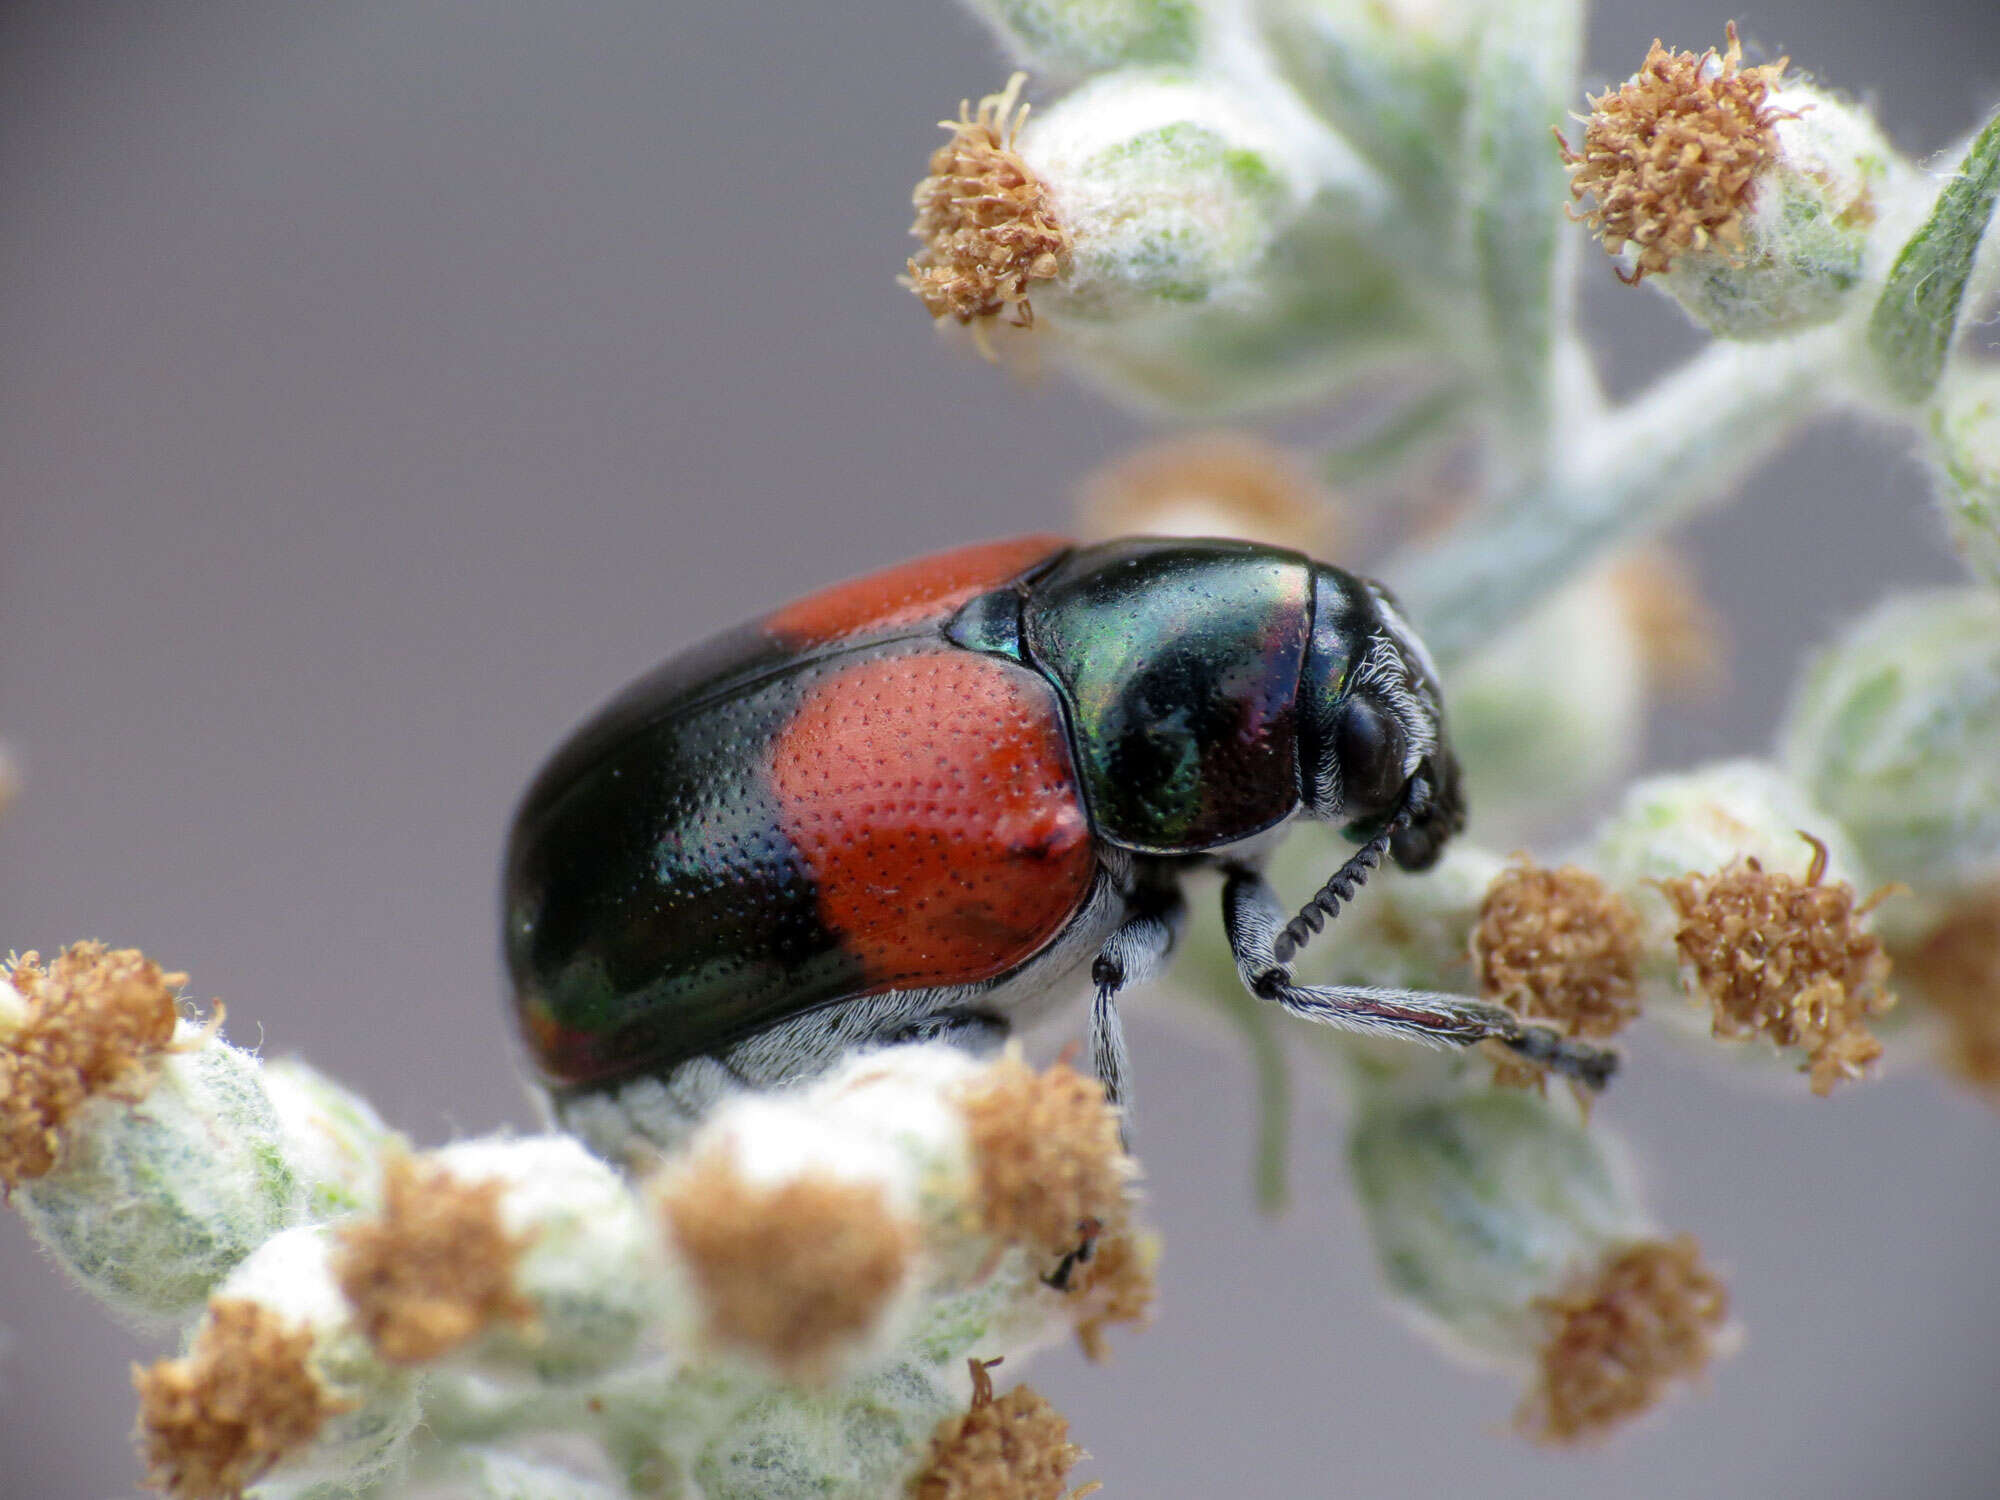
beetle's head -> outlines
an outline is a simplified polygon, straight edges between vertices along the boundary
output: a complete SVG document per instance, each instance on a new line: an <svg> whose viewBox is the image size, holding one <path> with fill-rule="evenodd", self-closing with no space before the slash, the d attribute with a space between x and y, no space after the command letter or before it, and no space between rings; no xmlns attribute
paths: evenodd
<svg viewBox="0 0 2000 1500"><path fill-rule="evenodd" d="M1305 758L1308 814L1345 825L1350 833L1367 841L1386 834L1388 850L1400 867L1416 871L1430 866L1465 821L1461 772L1445 734L1441 693L1432 659L1387 592L1372 582L1320 569L1313 641L1306 667Z"/></svg>

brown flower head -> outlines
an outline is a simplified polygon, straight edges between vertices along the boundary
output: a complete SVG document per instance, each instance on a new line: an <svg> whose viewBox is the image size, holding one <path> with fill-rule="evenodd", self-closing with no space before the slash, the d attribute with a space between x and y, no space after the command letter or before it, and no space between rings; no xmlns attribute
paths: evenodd
<svg viewBox="0 0 2000 1500"><path fill-rule="evenodd" d="M216 1300L187 1355L133 1370L140 1401L138 1435L148 1468L148 1485L180 1500L234 1500L281 1459L307 1445L327 1418L347 1407L329 1394L307 1362L314 1340L310 1328L288 1328L276 1313L251 1300Z"/></svg>
<svg viewBox="0 0 2000 1500"><path fill-rule="evenodd" d="M1013 145L1028 108L1017 99L1026 75L1016 73L1003 92L982 98L975 113L966 101L957 120L940 122L953 136L931 156L929 174L917 186L912 199L918 211L911 231L924 245L908 263L907 283L934 318L952 317L962 324L993 319L1011 307L1017 326L1033 326L1029 287L1060 275L1070 253L1070 234L1053 213L1047 186L1022 159Z"/></svg>
<svg viewBox="0 0 2000 1500"><path fill-rule="evenodd" d="M1248 432L1219 431L1167 438L1139 448L1094 471L1085 481L1080 496L1084 532L1093 538L1153 534L1240 537L1326 556L1342 550L1332 542L1333 499L1298 458L1282 447Z"/></svg>
<svg viewBox="0 0 2000 1500"><path fill-rule="evenodd" d="M1147 1320L1156 1292L1154 1272L1158 1257L1158 1241L1153 1235L1128 1228L1108 1235L1098 1241L1091 1259L1075 1269L1069 1286L1076 1301L1075 1326L1079 1344L1088 1359L1100 1363L1109 1356L1104 1330L1116 1324L1142 1324Z"/></svg>
<svg viewBox="0 0 2000 1500"><path fill-rule="evenodd" d="M1946 1025L1946 1061L1953 1071L1984 1094L1993 1103L2000 1106L2000 886L1993 886L1959 901L1922 942L1897 952L1895 962L1914 990L1940 1014Z"/></svg>
<svg viewBox="0 0 2000 1500"><path fill-rule="evenodd" d="M1473 963L1483 994L1526 1017L1550 1022L1569 1035L1600 1039L1614 1035L1639 1013L1636 988L1641 926L1635 913L1593 873L1575 866L1543 869L1522 856L1495 878L1484 897L1472 938Z"/></svg>
<svg viewBox="0 0 2000 1500"><path fill-rule="evenodd" d="M1768 93L1788 61L1742 69L1741 48L1732 23L1725 54L1669 52L1656 39L1637 77L1592 99L1580 152L1561 142L1573 197L1596 200L1580 217L1594 228L1608 252L1616 254L1629 242L1639 247L1634 269L1619 276L1634 285L1648 273L1667 271L1677 256L1714 247L1740 248L1742 219L1758 172L1774 152L1774 123L1785 115L1767 104Z"/></svg>
<svg viewBox="0 0 2000 1500"><path fill-rule="evenodd" d="M151 1082L153 1062L171 1047L177 1016L175 994L187 981L186 974L166 973L136 949L110 950L97 941L73 944L44 969L33 951L16 960L8 977L23 1003L23 1013L11 1029L0 1025L0 1184L7 1188L51 1171L58 1157L61 1128L89 1098L100 1095L132 1101L143 1097Z"/></svg>
<svg viewBox="0 0 2000 1500"><path fill-rule="evenodd" d="M1701 589L1700 582L1685 554L1664 545L1649 545L1633 551L1610 566L1613 591L1637 640L1648 686L1686 702L1712 697L1726 681L1724 623Z"/></svg>
<svg viewBox="0 0 2000 1500"><path fill-rule="evenodd" d="M987 1229L999 1238L1059 1257L1077 1247L1080 1225L1093 1220L1113 1233L1129 1218L1132 1166L1122 1149L1117 1112L1105 1101L1101 1083L1060 1062L1038 1075L1016 1056L1006 1056L962 1085L957 1096L967 1124L978 1182L977 1197Z"/></svg>
<svg viewBox="0 0 2000 1500"><path fill-rule="evenodd" d="M1765 870L1755 858L1740 861L1711 876L1693 872L1660 884L1680 916L1675 938L1682 960L1692 967L1696 986L1712 1007L1714 1035L1735 1039L1761 1034L1780 1046L1805 1048L1813 1093L1825 1096L1840 1079L1857 1077L1883 1050L1862 1022L1893 1007L1896 997L1884 987L1891 964L1877 936L1861 927L1861 920L1888 891L1884 888L1859 905L1848 882L1822 884L1828 853L1820 841L1804 834L1815 853L1805 880Z"/></svg>
<svg viewBox="0 0 2000 1500"><path fill-rule="evenodd" d="M1023 1385L996 1399L987 1363L970 1360L974 1389L969 1411L942 1419L932 1436L927 1462L906 1484L908 1500L1080 1500L1098 1487L1095 1483L1070 1493L1064 1485L1069 1471L1085 1453L1068 1439L1068 1422L1031 1388Z"/></svg>
<svg viewBox="0 0 2000 1500"><path fill-rule="evenodd" d="M1674 1382L1699 1376L1713 1359L1728 1311L1723 1283L1701 1262L1698 1244L1685 1234L1669 1242L1643 1241L1615 1249L1561 1291L1534 1304L1544 1329L1536 1382L1516 1416L1517 1428L1538 1442L1565 1445L1603 1437L1616 1426L1654 1407Z"/></svg>
<svg viewBox="0 0 2000 1500"><path fill-rule="evenodd" d="M669 1232L699 1286L712 1338L758 1350L795 1378L820 1378L840 1345L867 1334L904 1282L916 1249L916 1228L893 1211L881 1186L810 1174L770 1186L747 1181L727 1151L712 1151L668 1179L660 1196Z"/></svg>
<svg viewBox="0 0 2000 1500"><path fill-rule="evenodd" d="M496 1180L464 1183L442 1167L425 1167L404 1156L386 1163L381 1212L340 1227L332 1270L365 1332L385 1361L416 1364L444 1356L500 1318L521 1322L533 1317L533 1308L514 1288L515 1269L529 1238L507 1232L498 1207L506 1185Z"/></svg>

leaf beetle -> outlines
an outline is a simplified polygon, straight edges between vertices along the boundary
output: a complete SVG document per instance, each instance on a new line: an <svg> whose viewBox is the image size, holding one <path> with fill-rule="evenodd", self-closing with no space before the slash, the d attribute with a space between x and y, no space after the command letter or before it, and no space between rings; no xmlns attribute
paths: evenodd
<svg viewBox="0 0 2000 1500"><path fill-rule="evenodd" d="M563 1121L592 1141L672 1140L728 1089L773 1087L818 1073L848 1050L930 1039L986 1051L1089 974L1091 1062L1114 1103L1128 1097L1118 995L1162 969L1183 920L1182 876L1200 865L1221 870L1226 937L1250 991L1307 1020L1463 1046L1487 1039L1599 1087L1615 1057L1466 996L1297 983L1288 963L1386 854L1411 871L1429 866L1463 820L1459 769L1446 738L1437 676L1427 652L1380 585L1276 546L1218 539L1132 538L1087 545L1036 535L936 554L819 592L675 656L614 699L557 751L526 792L512 827L504 873L504 948L520 1027ZM1362 841L1358 850L1290 920L1257 867L1293 817L1333 820Z"/></svg>

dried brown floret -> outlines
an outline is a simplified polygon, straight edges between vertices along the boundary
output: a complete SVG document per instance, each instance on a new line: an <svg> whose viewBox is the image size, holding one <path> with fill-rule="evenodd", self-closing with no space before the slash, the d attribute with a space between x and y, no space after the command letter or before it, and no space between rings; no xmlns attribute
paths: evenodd
<svg viewBox="0 0 2000 1500"><path fill-rule="evenodd" d="M1684 701L1712 696L1726 680L1723 622L1702 591L1689 559L1675 549L1655 544L1637 549L1611 566L1612 587L1639 644L1647 684Z"/></svg>
<svg viewBox="0 0 2000 1500"><path fill-rule="evenodd" d="M1015 74L1003 92L982 98L975 113L963 102L958 120L940 122L953 136L932 155L928 173L912 194L918 213L911 231L924 245L908 263L907 283L935 319L950 316L962 324L993 319L1011 307L1017 326L1032 326L1031 285L1059 276L1070 255L1070 236L1053 211L1047 186L1022 159L1013 145L1028 108L1017 100L1026 75Z"/></svg>
<svg viewBox="0 0 2000 1500"><path fill-rule="evenodd" d="M974 1389L969 1411L942 1419L932 1435L928 1460L905 1486L911 1500L1080 1500L1100 1487L1094 1483L1069 1493L1064 1486L1069 1471L1085 1453L1068 1439L1068 1422L1032 1389L1022 1384L996 1400L987 1362L970 1360Z"/></svg>
<svg viewBox="0 0 2000 1500"><path fill-rule="evenodd" d="M1117 1112L1105 1101L1101 1084L1060 1061L1040 1075L1010 1054L962 1085L957 1097L967 1123L977 1179L977 1199L986 1228L998 1237L1057 1257L1077 1248L1079 1226L1091 1220L1113 1233L1127 1221L1132 1166L1121 1145Z"/></svg>
<svg viewBox="0 0 2000 1500"><path fill-rule="evenodd" d="M308 1445L328 1417L348 1407L324 1388L308 1361L314 1340L310 1328L290 1328L270 1309L249 1300L216 1300L187 1355L133 1370L140 1401L138 1436L147 1465L149 1486L181 1500L234 1500L278 1461Z"/></svg>
<svg viewBox="0 0 2000 1500"><path fill-rule="evenodd" d="M1756 175L1775 150L1774 125L1785 114L1767 103L1768 93L1788 61L1742 69L1741 47L1732 23L1726 53L1669 52L1656 38L1637 77L1592 99L1580 153L1561 142L1574 198L1594 197L1595 205L1579 216L1596 230L1606 249L1615 255L1629 242L1639 247L1632 273L1619 276L1634 285L1649 273L1667 271L1677 256L1718 246L1728 251L1742 246L1742 217L1751 200Z"/></svg>
<svg viewBox="0 0 2000 1500"><path fill-rule="evenodd" d="M506 1185L498 1180L463 1182L442 1167L428 1167L399 1156L385 1166L382 1209L377 1214L341 1227L331 1269L378 1354L392 1363L420 1363L438 1358L468 1341L496 1320L528 1321L533 1306L515 1290L515 1268L533 1236L508 1233L498 1207Z"/></svg>
<svg viewBox="0 0 2000 1500"><path fill-rule="evenodd" d="M1639 918L1597 875L1576 866L1541 868L1523 856L1496 876L1487 890L1472 937L1473 960L1482 993L1526 1017L1548 1021L1568 1035L1599 1039L1613 1036L1638 1014L1637 969L1641 943Z"/></svg>
<svg viewBox="0 0 2000 1500"><path fill-rule="evenodd" d="M2000 886L1994 886L1961 900L1920 944L1897 952L1895 961L1917 993L1941 1015L1947 1026L1946 1059L1950 1068L2000 1106Z"/></svg>
<svg viewBox="0 0 2000 1500"><path fill-rule="evenodd" d="M797 1378L819 1378L840 1346L869 1332L903 1283L916 1248L916 1228L892 1209L880 1185L809 1174L770 1187L747 1181L727 1150L706 1153L666 1183L660 1195L670 1234L699 1286L712 1338L756 1349Z"/></svg>
<svg viewBox="0 0 2000 1500"><path fill-rule="evenodd" d="M1516 1415L1516 1427L1535 1440L1560 1445L1592 1440L1656 1405L1673 1382L1699 1376L1713 1359L1727 1314L1727 1294L1720 1280L1702 1263L1697 1242L1683 1234L1668 1242L1643 1241L1616 1249L1558 1293L1534 1304L1544 1329L1536 1383Z"/></svg>
<svg viewBox="0 0 2000 1500"><path fill-rule="evenodd" d="M136 1102L150 1088L154 1061L171 1047L177 1017L175 994L187 981L186 974L166 973L136 949L110 950L97 941L73 944L44 969L36 952L25 953L14 965L10 977L24 1012L11 1029L0 1023L0 1184L9 1189L23 1180L47 1174L57 1161L62 1128L88 1099L100 1095Z"/></svg>
<svg viewBox="0 0 2000 1500"><path fill-rule="evenodd" d="M1848 882L1822 883L1828 854L1821 841L1804 834L1815 853L1805 880L1764 870L1755 858L1740 861L1711 876L1693 872L1660 884L1680 915L1675 940L1683 961L1693 967L1696 988L1712 1007L1715 1036L1738 1039L1761 1034L1780 1046L1805 1048L1813 1093L1825 1096L1840 1079L1857 1077L1882 1049L1862 1023L1892 1008L1896 997L1884 987L1891 965L1879 939L1860 921L1889 892L1885 888L1858 905Z"/></svg>
<svg viewBox="0 0 2000 1500"><path fill-rule="evenodd" d="M1158 1239L1132 1229L1101 1237L1090 1261L1075 1269L1070 1284L1076 1307L1075 1323L1078 1342L1087 1358L1100 1363L1109 1356L1104 1330L1115 1324L1143 1324L1147 1319L1157 1291L1154 1274L1158 1258Z"/></svg>
<svg viewBox="0 0 2000 1500"><path fill-rule="evenodd" d="M1329 556L1341 552L1331 536L1333 513L1331 496L1291 452L1252 433L1220 431L1170 438L1142 446L1093 472L1085 481L1080 497L1084 533L1094 537L1170 534L1241 537Z"/></svg>

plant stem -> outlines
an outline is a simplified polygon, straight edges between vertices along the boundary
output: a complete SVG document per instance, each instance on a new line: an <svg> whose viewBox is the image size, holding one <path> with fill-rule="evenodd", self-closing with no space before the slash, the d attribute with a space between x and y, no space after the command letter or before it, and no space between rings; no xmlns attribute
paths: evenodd
<svg viewBox="0 0 2000 1500"><path fill-rule="evenodd" d="M1843 367L1840 345L1854 335L1844 324L1781 342L1749 344L1718 341L1639 397L1556 446L1556 466L1546 481L1508 491L1484 503L1441 540L1405 552L1385 569L1440 658L1449 661L1478 647L1609 551L1671 525L1728 493L1730 484L1785 440L1798 423L1831 400L1830 373Z"/></svg>

